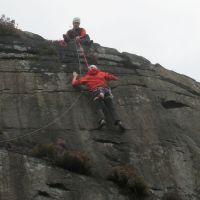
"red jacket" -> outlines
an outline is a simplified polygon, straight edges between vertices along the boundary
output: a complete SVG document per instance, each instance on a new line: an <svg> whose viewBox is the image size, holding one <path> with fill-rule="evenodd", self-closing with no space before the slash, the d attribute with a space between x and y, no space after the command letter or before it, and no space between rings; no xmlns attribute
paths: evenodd
<svg viewBox="0 0 200 200"><path fill-rule="evenodd" d="M111 74L104 72L101 71L97 69L92 68L94 69L90 69L85 76L79 79L72 81L72 85L75 87L81 85L86 85L90 91L94 91L98 86L103 86L107 87L108 85L107 81L111 80L115 80L119 79L115 76Z"/></svg>

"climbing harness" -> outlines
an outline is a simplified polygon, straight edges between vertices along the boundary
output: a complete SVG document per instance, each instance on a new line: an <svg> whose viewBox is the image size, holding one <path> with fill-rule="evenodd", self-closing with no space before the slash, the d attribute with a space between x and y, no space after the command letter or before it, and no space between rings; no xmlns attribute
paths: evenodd
<svg viewBox="0 0 200 200"><path fill-rule="evenodd" d="M83 92L82 90L80 94L76 99L71 105L71 106L66 109L60 116L56 118L51 122L50 122L43 126L35 130L24 134L19 136L14 137L10 139L2 140L0 140L0 143L3 143L12 141L32 135L36 134L40 131L49 127L59 120L70 111L73 107L79 100L81 97L83 93ZM79 69L81 75L81 65L80 58L77 45L76 42L77 41L74 41L76 46L76 50L79 64ZM88 68L88 63L81 44L79 46L84 56L84 59L87 66Z"/></svg>
<svg viewBox="0 0 200 200"><path fill-rule="evenodd" d="M90 92L92 92L93 100L94 101L98 99L102 99L113 98L113 96L110 88L108 87L98 87L94 90Z"/></svg>

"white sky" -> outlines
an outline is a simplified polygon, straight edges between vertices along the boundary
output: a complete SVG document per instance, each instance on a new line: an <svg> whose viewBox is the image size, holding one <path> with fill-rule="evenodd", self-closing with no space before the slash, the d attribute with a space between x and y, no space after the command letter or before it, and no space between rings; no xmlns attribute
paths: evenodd
<svg viewBox="0 0 200 200"><path fill-rule="evenodd" d="M124 51L142 56L148 59L153 63L159 63L166 68L191 77L200 82L200 0L125 0L121 1L117 0L0 0L0 14L4 14L12 19L15 19L21 29L35 33L40 35L47 39L62 39L62 34L66 32L71 26L73 17L80 17L82 21L80 27L84 27L94 41L104 46L115 48L124 53Z"/></svg>

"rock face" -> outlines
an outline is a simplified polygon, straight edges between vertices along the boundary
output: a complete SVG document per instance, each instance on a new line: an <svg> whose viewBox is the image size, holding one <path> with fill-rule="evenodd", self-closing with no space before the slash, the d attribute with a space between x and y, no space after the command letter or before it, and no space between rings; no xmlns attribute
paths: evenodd
<svg viewBox="0 0 200 200"><path fill-rule="evenodd" d="M108 125L103 131L96 130L97 124L97 116L89 94L84 90L80 97L80 89L74 89L71 85L72 71L80 71L77 55L73 45L66 48L53 45L39 36L28 32L24 32L19 36L0 36L0 127L0 200L50 200L54 199L65 200L120 200L137 199L122 192L120 188L106 178L114 166L127 165L133 167L149 186L153 199L161 199L165 193L177 190L184 200L196 200L200 199L200 107L200 84L190 78L165 69L159 64L153 64L143 57L127 53L119 53L116 49L102 47L98 44L94 44L85 50L89 58L90 64L97 64L100 69L117 75L120 80L110 83L115 99L115 104L123 122L127 129L125 133L120 133L113 124L112 119L107 115ZM90 176L82 175L59 168L46 161L30 156L29 152L38 143L53 143L59 138L64 139L68 150L75 150L86 153L92 162L92 172ZM84 73L85 69L81 69L81 73Z"/></svg>

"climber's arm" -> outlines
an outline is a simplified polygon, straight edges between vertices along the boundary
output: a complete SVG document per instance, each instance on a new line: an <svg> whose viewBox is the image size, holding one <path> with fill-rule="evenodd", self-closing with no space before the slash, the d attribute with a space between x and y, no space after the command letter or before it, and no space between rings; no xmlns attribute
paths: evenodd
<svg viewBox="0 0 200 200"><path fill-rule="evenodd" d="M82 39L86 37L86 30L83 28L82 28L80 36L80 39Z"/></svg>
<svg viewBox="0 0 200 200"><path fill-rule="evenodd" d="M70 40L69 35L68 37L68 33L64 34L63 33L63 38L65 42L69 42Z"/></svg>
<svg viewBox="0 0 200 200"><path fill-rule="evenodd" d="M72 86L75 87L82 85L86 84L85 83L85 78L84 77L79 79L77 79L78 75L76 72L73 72Z"/></svg>
<svg viewBox="0 0 200 200"><path fill-rule="evenodd" d="M111 74L107 73L105 73L104 78L107 80L118 80L118 77L115 76Z"/></svg>
<svg viewBox="0 0 200 200"><path fill-rule="evenodd" d="M78 41L86 37L86 30L83 28L81 28L81 32L79 36L76 37L76 41L77 39Z"/></svg>

